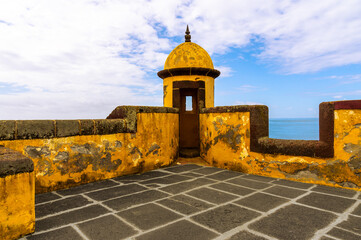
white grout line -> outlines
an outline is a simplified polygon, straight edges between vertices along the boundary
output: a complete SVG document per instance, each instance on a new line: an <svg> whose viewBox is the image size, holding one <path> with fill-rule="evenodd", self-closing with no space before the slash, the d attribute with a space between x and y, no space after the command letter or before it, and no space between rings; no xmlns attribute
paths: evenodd
<svg viewBox="0 0 361 240"><path fill-rule="evenodd" d="M288 199L289 201L269 210L270 211L265 212L261 212L261 215L249 221L238 227L232 229L227 232L223 233L222 236L223 238L215 238L218 240L224 239L224 238L229 237L243 230L247 230L247 231L251 230L247 227L251 224L262 219L262 218L266 217L280 209L289 206L293 204L299 199L309 194L309 192L305 192L305 193L293 199ZM255 234L263 237L267 237L269 239L276 239L265 234L254 231L251 232ZM249 195L249 196L260 192L263 190L270 188L271 186L269 187L264 189L260 189L255 193ZM254 209L251 210L255 211Z"/></svg>
<svg viewBox="0 0 361 240"><path fill-rule="evenodd" d="M113 217L114 216L126 224L134 229L139 232L140 231L142 230L140 229L136 226L130 223L115 213L117 213L120 211L115 211L115 210L105 205L101 202L94 200L89 197L85 195L84 196L85 198L89 198L89 200L92 200L99 205L100 205L108 210L112 213L113 213ZM91 219L87 219L89 220L85 220L88 221L93 220Z"/></svg>
<svg viewBox="0 0 361 240"><path fill-rule="evenodd" d="M78 228L79 227L74 224L69 225L84 239L82 240L91 240Z"/></svg>
<svg viewBox="0 0 361 240"><path fill-rule="evenodd" d="M56 195L62 197L60 198L65 198L63 197L65 196L61 195L55 191L51 192L54 193Z"/></svg>
<svg viewBox="0 0 361 240"><path fill-rule="evenodd" d="M349 214L355 210L359 203L357 200L354 204L353 204L347 209L340 214L339 215L334 221L324 228L322 229L320 229L315 233L314 238L316 240L320 239L321 237L333 228L337 226L336 225L348 219ZM349 230L339 227L340 228L344 230L355 234L361 236L357 233L355 233Z"/></svg>
<svg viewBox="0 0 361 240"><path fill-rule="evenodd" d="M325 234L327 235L324 235L324 236L329 238L333 240L342 240L344 239L337 238L333 236L329 235Z"/></svg>
<svg viewBox="0 0 361 240"><path fill-rule="evenodd" d="M31 234L31 236L35 235L39 235L45 233L60 229L67 227L80 223L85 222L87 221L96 219L110 215L111 213L108 212L97 216L93 218L82 221L77 222L73 223L63 224L65 225L58 226L41 231L35 231L35 232Z"/></svg>
<svg viewBox="0 0 361 240"><path fill-rule="evenodd" d="M62 211L51 214L41 217L36 218L36 221L38 221L51 217L57 216L62 214L71 212L73 211L82 209L88 207L96 205L95 203L92 203L82 206L74 208L69 209Z"/></svg>
<svg viewBox="0 0 361 240"><path fill-rule="evenodd" d="M80 195L91 201L92 203L78 208L74 208L44 217L36 220L40 220L48 217L57 215L97 204L109 210L111 212L96 217L75 223L69 224L39 232L33 233L36 235L68 226L73 227L86 240L88 239L75 224L77 224L97 219L108 215L112 215L139 232L128 239L133 239L138 236L151 232L179 221L186 220L191 222L214 233L221 234L221 235L215 239L223 239L226 237L230 237L242 230L246 230L256 235L264 237L271 240L276 238L271 237L248 228L248 226L264 217L269 215L284 207L295 204L323 211L330 212L339 216L338 219L347 213L338 214L334 212L295 202L299 199L312 193L317 193L340 197L344 197L342 196L312 191L310 191L318 185L314 185L310 188L306 189L302 189L285 185L274 184L278 179L269 182L253 179L244 178L245 180L258 182L271 185L262 189L256 189L241 185L225 182L237 178L241 178L250 174L244 174L223 180L212 179L207 177L229 170L217 171L210 174L201 174L194 172L200 176L198 176L170 184L163 184L153 183L161 186L153 188L142 184L142 182L168 177L176 175L180 175L201 169L206 167L192 169L179 173L175 173L159 169L157 171L169 173L168 175L146 179L147 180L135 180L129 183L119 182L109 178L109 180L118 184L117 186L112 186L89 191L73 195L63 196L55 192L53 192L62 198L51 201L42 203L42 204L56 201L78 195ZM261 214L260 216L249 221L238 227L232 229L222 234L191 219L193 216L204 213L229 204L235 204L234 202L258 193L261 193L285 199L289 202L280 205L275 208L271 209L267 212L262 212L245 206L235 205ZM116 214L116 213L120 212L106 206L102 202L145 192L151 190L155 190L169 195L165 197L153 200L149 202L137 204L122 210L126 210L152 203L161 206L183 217L160 226L144 231L135 226ZM183 195L205 203L211 204L210 208L187 215L181 213L159 203L160 200L169 199L178 195ZM125 185L134 183L147 189L141 191L124 195L119 197L119 196L101 201L97 201L85 195L86 193L99 191ZM238 197L234 199L221 204L216 204L203 199L189 195L186 193L202 188L206 188L233 195ZM165 186L170 186L186 182L190 182L201 178L205 178L215 181L210 183L206 184L173 194L159 189ZM263 191L274 186L278 186L304 191L306 192L292 199L269 193ZM216 188L211 188L210 185L217 184L222 182L232 185L249 189L251 189L253 192L242 196ZM357 200L353 206L353 209L349 208L346 213L352 212L356 207L356 203L361 202L361 200ZM357 198L360 193L351 198Z"/></svg>

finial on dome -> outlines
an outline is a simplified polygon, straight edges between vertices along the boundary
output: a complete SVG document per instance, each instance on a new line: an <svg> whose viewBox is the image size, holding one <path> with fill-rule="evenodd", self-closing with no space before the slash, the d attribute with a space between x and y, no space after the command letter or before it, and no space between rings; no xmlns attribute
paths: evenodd
<svg viewBox="0 0 361 240"><path fill-rule="evenodd" d="M185 42L191 42L191 37L188 25L187 26L186 30L185 34L186 32L185 38Z"/></svg>

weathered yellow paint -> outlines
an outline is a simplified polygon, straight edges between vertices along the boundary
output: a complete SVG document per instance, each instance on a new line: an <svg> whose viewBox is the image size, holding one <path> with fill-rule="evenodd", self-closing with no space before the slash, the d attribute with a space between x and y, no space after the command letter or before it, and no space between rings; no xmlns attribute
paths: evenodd
<svg viewBox="0 0 361 240"><path fill-rule="evenodd" d="M34 232L35 228L35 195L34 172L29 173L21 173L0 178L0 239L5 240L16 239L24 235Z"/></svg>
<svg viewBox="0 0 361 240"><path fill-rule="evenodd" d="M205 106L206 108L210 107L214 107L214 78L207 76L193 75L190 75L186 76L176 76L165 78L163 81L164 96L164 107L173 107L173 82L178 81L204 81L205 83Z"/></svg>
<svg viewBox="0 0 361 240"><path fill-rule="evenodd" d="M334 144L335 158L344 161L349 161L352 156L357 157L361 157L361 110L335 110L334 135L335 136L334 140Z"/></svg>
<svg viewBox="0 0 361 240"><path fill-rule="evenodd" d="M238 113L218 113L200 114L200 136L201 142L200 146L202 157L209 163L215 166L226 166L238 163L249 155L250 147L250 135L249 131L250 127L249 117L249 113L240 112ZM240 167L242 168L242 163Z"/></svg>
<svg viewBox="0 0 361 240"><path fill-rule="evenodd" d="M197 44L192 42L184 42L176 47L168 56L164 65L164 69L178 68L189 67L198 67L209 68L213 69L213 63L211 58L207 52L203 48Z"/></svg>
<svg viewBox="0 0 361 240"><path fill-rule="evenodd" d="M361 190L361 110L337 110L335 113L335 157L326 159L301 156L292 156L276 154L263 154L250 151L250 136L249 113L238 112L232 113L214 113L200 114L200 123L201 155L203 159L213 166L234 170L241 171L246 173L293 180L339 187L343 187Z"/></svg>
<svg viewBox="0 0 361 240"><path fill-rule="evenodd" d="M50 191L63 188L67 188L76 185L99 180L111 178L122 175L136 173L149 170L163 166L167 166L176 160L178 148L179 130L179 121L178 114L168 113L141 113L137 115L137 133L121 133L109 135L99 135L77 136L62 138L6 141L1 141L0 144L14 150L22 153L32 159L34 163L36 178L35 184L37 193Z"/></svg>

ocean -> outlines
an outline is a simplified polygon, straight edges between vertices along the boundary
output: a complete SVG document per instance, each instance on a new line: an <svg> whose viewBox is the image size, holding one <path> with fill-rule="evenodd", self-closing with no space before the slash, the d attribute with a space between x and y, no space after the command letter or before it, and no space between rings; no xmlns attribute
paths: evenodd
<svg viewBox="0 0 361 240"><path fill-rule="evenodd" d="M310 140L319 140L319 118L284 118L280 119L269 119L269 137L272 138L287 139Z"/></svg>

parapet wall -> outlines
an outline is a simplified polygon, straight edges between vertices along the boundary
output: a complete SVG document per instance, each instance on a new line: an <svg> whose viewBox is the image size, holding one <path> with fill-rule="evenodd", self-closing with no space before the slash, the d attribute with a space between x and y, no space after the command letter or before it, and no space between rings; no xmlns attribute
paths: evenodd
<svg viewBox="0 0 361 240"><path fill-rule="evenodd" d="M84 120L40 120L0 121L0 145L19 152L34 161L35 185L37 193L51 191L89 182L105 179L127 174L132 174L171 164L176 159L178 151L179 122L178 109L158 107L143 107L121 106L116 108L108 118L114 119Z"/></svg>
<svg viewBox="0 0 361 240"><path fill-rule="evenodd" d="M322 184L361 190L361 101L342 101L338 102L320 103L320 140L311 141L305 140L294 140L274 139L268 138L268 108L264 106L239 106L208 108L202 110L200 116L201 157L205 160L215 166L254 174Z"/></svg>

